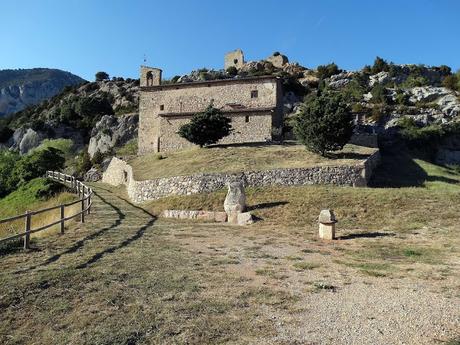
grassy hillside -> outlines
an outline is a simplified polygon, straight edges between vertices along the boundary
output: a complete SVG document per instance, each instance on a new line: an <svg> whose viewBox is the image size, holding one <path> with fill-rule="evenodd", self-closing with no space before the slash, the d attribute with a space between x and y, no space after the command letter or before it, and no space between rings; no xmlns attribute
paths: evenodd
<svg viewBox="0 0 460 345"><path fill-rule="evenodd" d="M62 186L43 178L35 178L0 200L0 219L6 218L25 213L28 210L32 211L47 208L76 200L76 195L63 191ZM52 210L32 217L32 228L36 228L60 219L59 210ZM24 231L24 218L10 223L0 224L0 238L6 237ZM32 237L41 237L47 234L56 232L57 226L45 231L32 235ZM67 215L77 212L78 206L68 207ZM19 240L13 244L21 244Z"/></svg>
<svg viewBox="0 0 460 345"><path fill-rule="evenodd" d="M344 150L332 154L328 157L322 157L306 150L304 146L292 144L280 145L225 146L202 149L197 148L162 154L150 154L134 158L130 163L133 167L135 179L142 180L160 177L186 175L198 173L227 172L235 172L257 170L266 170L280 168L299 168L315 166L356 164L373 153L375 149L352 145L346 145Z"/></svg>

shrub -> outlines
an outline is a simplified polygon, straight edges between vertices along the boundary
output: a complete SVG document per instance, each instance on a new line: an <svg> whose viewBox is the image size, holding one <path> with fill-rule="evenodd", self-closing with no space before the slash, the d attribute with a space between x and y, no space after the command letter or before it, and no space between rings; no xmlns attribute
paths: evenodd
<svg viewBox="0 0 460 345"><path fill-rule="evenodd" d="M410 105L410 101L409 100L410 96L402 91L401 89L397 89L396 92L396 103L400 105L404 105L406 106Z"/></svg>
<svg viewBox="0 0 460 345"><path fill-rule="evenodd" d="M79 176L83 176L87 171L91 169L92 165L90 157L86 147L85 147L77 158L76 171L77 175Z"/></svg>
<svg viewBox="0 0 460 345"><path fill-rule="evenodd" d="M227 73L228 74L232 76L236 76L238 73L238 71L236 67L235 66L231 66L229 67L228 67L226 71Z"/></svg>
<svg viewBox="0 0 460 345"><path fill-rule="evenodd" d="M109 78L109 74L105 72L101 71L95 74L95 80L98 81L108 80Z"/></svg>
<svg viewBox="0 0 460 345"><path fill-rule="evenodd" d="M13 175L14 168L16 164L20 159L19 154L14 151L4 150L0 152L0 198L8 194L16 188L19 181L18 177L14 173Z"/></svg>
<svg viewBox="0 0 460 345"><path fill-rule="evenodd" d="M353 130L350 109L344 100L342 95L326 91L319 96L307 97L306 101L302 104L299 112L294 119L293 124L294 132L297 138L305 145L308 150L325 155L326 151L333 151L342 149L345 144L350 140Z"/></svg>
<svg viewBox="0 0 460 345"><path fill-rule="evenodd" d="M372 74L376 74L382 72L388 72L390 68L390 64L385 60L377 56L371 69Z"/></svg>
<svg viewBox="0 0 460 345"><path fill-rule="evenodd" d="M52 147L47 148L47 149L35 151L28 155L22 157L20 161L16 165L14 171L20 182L26 182L38 177L44 176L47 170L60 170L64 168L65 160L61 151Z"/></svg>
<svg viewBox="0 0 460 345"><path fill-rule="evenodd" d="M277 51L273 53L273 56L277 56L281 55L280 52Z"/></svg>
<svg viewBox="0 0 460 345"><path fill-rule="evenodd" d="M444 78L442 82L443 86L451 90L455 91L459 91L460 89L460 80L455 74L453 75L449 75Z"/></svg>
<svg viewBox="0 0 460 345"><path fill-rule="evenodd" d="M421 76L417 76L412 74L401 84L401 87L405 88L409 88L418 87L429 85L429 80L425 77Z"/></svg>
<svg viewBox="0 0 460 345"><path fill-rule="evenodd" d="M372 98L372 103L379 104L387 104L388 102L387 91L385 87L379 84L377 84L372 88L371 93L373 97Z"/></svg>
<svg viewBox="0 0 460 345"><path fill-rule="evenodd" d="M327 65L321 65L317 67L317 75L319 79L323 79L331 77L332 75L339 74L341 71L335 63L331 63Z"/></svg>
<svg viewBox="0 0 460 345"><path fill-rule="evenodd" d="M180 127L178 134L190 142L198 145L201 147L216 143L217 141L230 134L231 130L231 120L223 115L219 109L213 107L212 102L204 112L194 115L190 122Z"/></svg>

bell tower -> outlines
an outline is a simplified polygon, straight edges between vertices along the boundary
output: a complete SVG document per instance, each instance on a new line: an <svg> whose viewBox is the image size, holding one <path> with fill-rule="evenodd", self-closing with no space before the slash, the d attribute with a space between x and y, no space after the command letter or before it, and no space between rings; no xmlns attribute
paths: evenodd
<svg viewBox="0 0 460 345"><path fill-rule="evenodd" d="M156 86L161 85L162 71L161 69L145 66L141 66L140 71L140 85L141 87L150 86Z"/></svg>

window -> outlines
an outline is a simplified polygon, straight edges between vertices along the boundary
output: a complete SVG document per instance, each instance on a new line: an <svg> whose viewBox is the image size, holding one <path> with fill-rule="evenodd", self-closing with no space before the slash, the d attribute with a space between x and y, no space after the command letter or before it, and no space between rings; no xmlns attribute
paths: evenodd
<svg viewBox="0 0 460 345"><path fill-rule="evenodd" d="M233 61L235 65L238 64L238 59L234 59Z"/></svg>
<svg viewBox="0 0 460 345"><path fill-rule="evenodd" d="M147 86L152 86L153 84L153 74L150 70L148 73L147 71L146 78L146 82Z"/></svg>
<svg viewBox="0 0 460 345"><path fill-rule="evenodd" d="M258 96L258 90L252 90L251 93L251 98L257 98Z"/></svg>
<svg viewBox="0 0 460 345"><path fill-rule="evenodd" d="M164 109L164 105L160 105L160 110L163 111Z"/></svg>
<svg viewBox="0 0 460 345"><path fill-rule="evenodd" d="M248 123L250 119L248 115L246 115L245 118L245 122Z"/></svg>

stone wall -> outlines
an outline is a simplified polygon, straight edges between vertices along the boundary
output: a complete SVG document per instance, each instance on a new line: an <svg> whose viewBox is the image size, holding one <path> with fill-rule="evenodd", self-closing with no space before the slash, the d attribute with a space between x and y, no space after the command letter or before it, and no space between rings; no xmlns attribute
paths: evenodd
<svg viewBox="0 0 460 345"><path fill-rule="evenodd" d="M341 166L331 166L304 168L278 169L263 171L250 171L233 174L220 173L198 174L187 176L179 176L140 181L133 180L132 170L128 164L114 157L103 177L103 182L118 185L123 184L127 186L128 194L131 200L138 203L150 200L154 200L171 195L187 195L212 192L224 188L229 180L242 179L247 187L312 185L317 184L329 184L339 186L365 186L369 180L375 167L379 163L380 155L378 151L366 160L355 165Z"/></svg>
<svg viewBox="0 0 460 345"><path fill-rule="evenodd" d="M272 126L272 111L264 112L251 112L223 114L231 119L231 123L233 130L230 134L219 141L218 144L248 143L267 142L271 140ZM174 151L194 146L194 145L185 139L178 136L177 133L180 127L190 121L190 117L173 117L169 118L163 118L160 120L161 136L159 139L159 146L162 152Z"/></svg>
<svg viewBox="0 0 460 345"><path fill-rule="evenodd" d="M177 84L160 86L142 89L140 94L139 109L140 114L139 125L139 154L183 148L192 145L177 136L177 130L180 124L185 123L196 113L203 111L212 101L214 106L225 112L232 112L234 120L233 125L235 132L233 138L237 141L231 141L232 137L225 138L223 143L233 143L266 141L259 138L271 138L272 126L281 124L279 108L280 92L281 87L279 80L273 77L256 78ZM253 114L238 114L239 109L246 111L254 109L257 113L266 110L264 114L267 118L260 124L254 121L245 122L246 115L252 116L255 120L264 118ZM257 138L251 140L249 133L253 133ZM257 97L251 97L253 91L257 91ZM237 133L243 133L244 141L242 136L238 136ZM270 126L266 125L270 119ZM272 109L274 113L269 113Z"/></svg>

